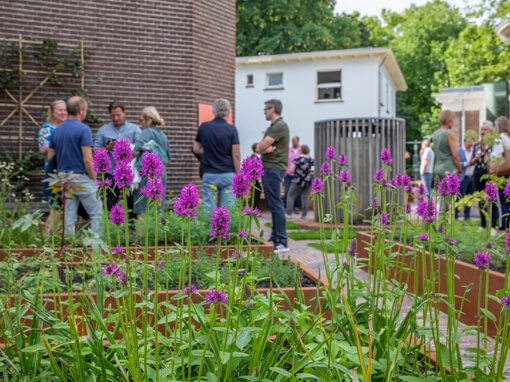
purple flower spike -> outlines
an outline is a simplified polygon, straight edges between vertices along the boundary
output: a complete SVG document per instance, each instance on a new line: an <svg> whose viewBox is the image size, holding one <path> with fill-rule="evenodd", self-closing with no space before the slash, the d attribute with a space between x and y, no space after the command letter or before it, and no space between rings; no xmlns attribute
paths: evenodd
<svg viewBox="0 0 510 382"><path fill-rule="evenodd" d="M125 247L118 245L116 245L112 250L112 254L119 254L124 253L125 249Z"/></svg>
<svg viewBox="0 0 510 382"><path fill-rule="evenodd" d="M246 175L247 175L250 180L255 180L259 178L263 175L264 171L262 161L261 159L255 156L251 156L244 159L241 166L241 171Z"/></svg>
<svg viewBox="0 0 510 382"><path fill-rule="evenodd" d="M232 253L232 258L245 258L245 256L243 252L238 252L234 250Z"/></svg>
<svg viewBox="0 0 510 382"><path fill-rule="evenodd" d="M379 215L377 220L381 227L382 228L387 228L387 226L389 223L389 218L387 214L381 213L383 214Z"/></svg>
<svg viewBox="0 0 510 382"><path fill-rule="evenodd" d="M112 168L112 166L108 151L105 147L100 149L96 149L94 153L93 162L93 168L96 173L110 172Z"/></svg>
<svg viewBox="0 0 510 382"><path fill-rule="evenodd" d="M116 162L126 161L129 162L133 159L133 155L130 143L128 138L123 138L125 139L117 139L114 144L113 151L113 156Z"/></svg>
<svg viewBox="0 0 510 382"><path fill-rule="evenodd" d="M162 175L164 171L164 165L160 158L158 157L157 152L152 153L145 151L142 157L142 167L140 173L141 176L154 177L158 177Z"/></svg>
<svg viewBox="0 0 510 382"><path fill-rule="evenodd" d="M247 207L243 209L243 213L246 215L251 216L259 216L261 213L261 211L256 207L252 209L251 207Z"/></svg>
<svg viewBox="0 0 510 382"><path fill-rule="evenodd" d="M197 292L197 291L196 287L194 283L192 283L190 288L187 284L184 288L183 291L184 294L196 294Z"/></svg>
<svg viewBox="0 0 510 382"><path fill-rule="evenodd" d="M386 148L384 148L381 153L380 158L382 162L386 164L391 166L392 164L392 159L390 150Z"/></svg>
<svg viewBox="0 0 510 382"><path fill-rule="evenodd" d="M478 250L476 254L474 260L474 262L479 269L488 269L491 262L491 259L487 251L482 250Z"/></svg>
<svg viewBox="0 0 510 382"><path fill-rule="evenodd" d="M230 218L228 210L225 206L215 208L211 216L211 220L210 225L211 228L210 235L214 237L225 239L229 238L228 233L230 226Z"/></svg>
<svg viewBox="0 0 510 382"><path fill-rule="evenodd" d="M504 194L507 198L510 197L510 178L509 178L506 185L504 189Z"/></svg>
<svg viewBox="0 0 510 382"><path fill-rule="evenodd" d="M340 170L339 177L339 181L342 183L350 183L350 174L349 170Z"/></svg>
<svg viewBox="0 0 510 382"><path fill-rule="evenodd" d="M312 184L313 195L314 194L322 194L324 186L323 181L319 178L315 178Z"/></svg>
<svg viewBox="0 0 510 382"><path fill-rule="evenodd" d="M246 230L242 229L239 232L239 236L242 237L248 237L248 232Z"/></svg>
<svg viewBox="0 0 510 382"><path fill-rule="evenodd" d="M220 290L211 290L210 292L206 294L206 300L210 302L211 303L218 303L218 302L226 304L227 300L227 298L224 293Z"/></svg>
<svg viewBox="0 0 510 382"><path fill-rule="evenodd" d="M110 221L111 223L121 225L119 224L124 224L124 208L123 206L119 204L115 204L112 208L110 212Z"/></svg>
<svg viewBox="0 0 510 382"><path fill-rule="evenodd" d="M506 296L501 298L501 301L504 307L510 308L510 296Z"/></svg>
<svg viewBox="0 0 510 382"><path fill-rule="evenodd" d="M378 206L378 201L375 197L373 200L371 200L370 204L372 208L377 208Z"/></svg>
<svg viewBox="0 0 510 382"><path fill-rule="evenodd" d="M234 177L232 181L232 192L233 194L238 196L245 197L247 196L251 186L250 177L249 179L248 175L243 172L238 172Z"/></svg>
<svg viewBox="0 0 510 382"><path fill-rule="evenodd" d="M456 174L448 174L443 178L439 184L438 188L440 192L441 195L446 196L458 195L460 189L460 185L458 177Z"/></svg>
<svg viewBox="0 0 510 382"><path fill-rule="evenodd" d="M418 195L426 195L427 192L424 184L422 183L418 185L417 190Z"/></svg>
<svg viewBox="0 0 510 382"><path fill-rule="evenodd" d="M127 161L121 161L116 164L114 178L117 187L121 189L130 186L132 182L133 178L133 174L130 163Z"/></svg>
<svg viewBox="0 0 510 382"><path fill-rule="evenodd" d="M187 185L183 186L181 192L180 197L174 205L174 212L177 216L181 216L191 218L198 214L197 208L199 204L199 197L198 192L195 186L191 182Z"/></svg>
<svg viewBox="0 0 510 382"><path fill-rule="evenodd" d="M378 169L380 170L376 170L374 174L374 179L377 183L381 183L385 178L385 171L382 169Z"/></svg>
<svg viewBox="0 0 510 382"><path fill-rule="evenodd" d="M337 158L336 157L336 152L334 147L331 146L326 149L326 158L331 159Z"/></svg>
<svg viewBox="0 0 510 382"><path fill-rule="evenodd" d="M437 215L437 211L433 200L418 199L416 212L422 219L425 222L432 222L436 221Z"/></svg>
<svg viewBox="0 0 510 382"><path fill-rule="evenodd" d="M320 170L323 175L330 175L331 173L331 167L329 163L330 162L324 162L322 165Z"/></svg>
<svg viewBox="0 0 510 382"><path fill-rule="evenodd" d="M440 233L444 233L445 231L445 229L443 225L442 224L438 224L440 225L438 226L436 232Z"/></svg>
<svg viewBox="0 0 510 382"><path fill-rule="evenodd" d="M498 195L497 187L496 183L492 182L487 182L486 184L485 191L486 195L485 200L490 202L494 202L497 201L497 193Z"/></svg>
<svg viewBox="0 0 510 382"><path fill-rule="evenodd" d="M341 154L340 154L338 158L338 164L341 166L346 166L347 162L347 157Z"/></svg>
<svg viewBox="0 0 510 382"><path fill-rule="evenodd" d="M157 268L156 268L158 271L161 270L162 264L163 264L163 260L159 261L157 263Z"/></svg>
<svg viewBox="0 0 510 382"><path fill-rule="evenodd" d="M420 234L418 237L419 239L423 241L427 241L428 239L428 234L424 233L425 234Z"/></svg>
<svg viewBox="0 0 510 382"><path fill-rule="evenodd" d="M96 185L101 188L105 188L107 187L111 188L112 186L112 179L110 178L106 178L108 179L104 179L104 181L98 180L96 180Z"/></svg>
<svg viewBox="0 0 510 382"><path fill-rule="evenodd" d="M347 247L347 252L354 257L358 257L359 253L357 251L357 243L356 239L353 239L350 245L350 246Z"/></svg>
<svg viewBox="0 0 510 382"><path fill-rule="evenodd" d="M505 253L507 254L510 254L510 232L509 232L506 237L506 249Z"/></svg>
<svg viewBox="0 0 510 382"><path fill-rule="evenodd" d="M148 178L147 181L146 185L140 190L140 193L144 194L144 195L153 200L163 200L164 190L162 179L157 177L153 177L155 178Z"/></svg>

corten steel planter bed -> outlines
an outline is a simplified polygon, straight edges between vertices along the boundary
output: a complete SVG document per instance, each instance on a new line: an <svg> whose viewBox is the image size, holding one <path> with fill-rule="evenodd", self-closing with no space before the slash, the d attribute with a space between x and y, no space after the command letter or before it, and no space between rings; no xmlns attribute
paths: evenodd
<svg viewBox="0 0 510 382"><path fill-rule="evenodd" d="M460 309L462 301L461 297L465 295L466 300L462 305L462 313L460 316L460 321L467 325L477 325L478 323L476 319L480 272L476 266L462 261L457 260L455 263L455 274L460 277L455 279L456 309ZM413 256L422 256L412 246L395 243L391 250L394 253L399 253L398 261L405 261L402 273L397 275L394 270L390 270L389 278L404 281L409 280L407 288L411 293L422 294L422 277L421 260L418 264L418 269L413 269L414 264L412 262ZM357 246L359 254L359 258L369 258L369 252L367 246L373 239L369 232L357 232ZM496 316L496 322L488 321L487 333L493 337L497 334L496 324L499 318L501 309L501 304L489 298L488 305L488 310ZM497 291L504 288L504 274L499 272L489 271L489 295L495 295ZM444 256L439 258L440 293L446 294L446 260ZM413 279L415 270L418 272L418 290L414 291ZM430 254L426 251L427 260L426 276L430 275L429 260ZM481 301L485 301L485 281L482 287ZM441 310L446 313L448 310L446 304L440 304ZM465 293L465 286L472 284L470 292ZM403 256L410 252L416 253L416 255ZM481 330L483 330L483 319L481 322ZM385 243L391 243L387 239ZM367 270L367 265L363 270Z"/></svg>
<svg viewBox="0 0 510 382"><path fill-rule="evenodd" d="M67 293L53 294L49 293L40 295L39 300L46 310L53 311L60 317L60 308L63 311L64 321L69 319L68 307L71 297L75 307L74 312L76 325L80 334L84 336L87 332L84 322L79 318L83 313L80 301L82 299L93 299L97 304L97 293L86 294L81 292L77 292L71 294ZM290 258L291 262L299 264L304 276L312 280L318 285L311 287L303 287L301 288L305 303L312 309L314 304L314 299L318 293L318 288L325 287L328 285L327 281L322 279L318 284L318 274L310 268L295 259ZM117 299L112 296L112 293L105 293L104 304L105 316L110 311L116 311L117 307ZM158 301L163 302L167 300L175 306L176 301L172 299L179 292L176 290L158 290ZM199 290L191 296L194 303L199 303L203 301L205 294L210 290ZM22 324L28 327L32 324L31 316L33 312L33 308L29 308L22 319ZM297 301L294 288L281 288L281 291L286 294L291 301ZM284 309L290 309L285 299L275 301L275 304L280 306ZM257 288L257 292L261 294L269 294L272 288ZM136 303L142 302L141 291L135 291ZM14 306L17 296L10 296L10 307ZM162 324L158 327L161 333L165 333L165 326ZM141 309L137 308L136 311L137 317L142 315ZM280 293L280 290L274 287L273 293ZM28 303L23 297L22 304ZM0 328L4 329L2 321L0 323ZM5 339L0 337L0 345ZM166 309L161 304L159 309ZM141 326L141 321L139 320L139 326ZM173 326L173 322L168 324ZM165 314L170 312L162 312Z"/></svg>
<svg viewBox="0 0 510 382"><path fill-rule="evenodd" d="M5 261L10 251L11 255L15 258L39 257L44 251L40 248L14 248L10 249L2 248L0 251L0 261ZM270 257L274 250L274 246L269 242L262 240L257 248L256 243L250 246L252 250L258 249L258 253L265 255L266 257ZM72 262L80 261L91 258L92 249L89 249L85 255L81 251L79 248L72 249L64 248L64 251L74 252L73 258ZM204 245L202 246L192 246L191 249L193 255L195 255L201 251L203 251L209 255L215 255L217 252L217 245ZM233 245L222 245L221 252L223 258L228 258L234 250L237 250L237 246ZM143 256L144 246L130 246L130 253L132 257L136 252L139 259L143 261ZM155 247L151 245L148 249L148 260L154 260ZM168 246L167 251L178 251L178 247L174 246ZM165 246L158 246L158 251L161 255L165 250ZM247 251L249 246L245 245L243 247L243 251ZM60 251L55 248L54 253L56 254Z"/></svg>

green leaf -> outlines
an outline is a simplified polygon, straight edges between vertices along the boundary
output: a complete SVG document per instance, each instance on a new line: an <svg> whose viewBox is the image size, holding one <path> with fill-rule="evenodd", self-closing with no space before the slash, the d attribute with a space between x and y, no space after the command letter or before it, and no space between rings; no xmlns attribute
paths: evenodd
<svg viewBox="0 0 510 382"><path fill-rule="evenodd" d="M480 308L481 312L483 312L485 316L489 318L490 320L495 321L496 321L496 318L494 314L488 310L484 308Z"/></svg>
<svg viewBox="0 0 510 382"><path fill-rule="evenodd" d="M277 367L270 367L269 369L285 377L291 378L292 374L285 370L281 368Z"/></svg>

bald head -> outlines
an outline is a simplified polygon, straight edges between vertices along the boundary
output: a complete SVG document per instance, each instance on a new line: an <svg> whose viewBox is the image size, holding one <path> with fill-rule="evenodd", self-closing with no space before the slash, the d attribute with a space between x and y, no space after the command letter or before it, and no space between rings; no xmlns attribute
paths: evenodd
<svg viewBox="0 0 510 382"><path fill-rule="evenodd" d="M78 119L81 121L85 120L87 109L87 101L83 97L79 96L71 96L67 101L67 108L68 114L70 118L74 117L74 119Z"/></svg>
<svg viewBox="0 0 510 382"><path fill-rule="evenodd" d="M292 145L294 149L298 149L299 147L299 137L297 136L293 136L292 139Z"/></svg>

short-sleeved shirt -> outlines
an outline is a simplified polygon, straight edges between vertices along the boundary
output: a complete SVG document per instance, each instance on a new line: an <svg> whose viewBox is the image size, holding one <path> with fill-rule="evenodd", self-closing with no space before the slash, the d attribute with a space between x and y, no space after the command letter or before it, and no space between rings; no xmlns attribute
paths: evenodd
<svg viewBox="0 0 510 382"><path fill-rule="evenodd" d="M113 121L103 126L97 131L96 136L94 143L94 148L99 148L106 147L110 140L123 139L128 138L130 144L134 144L141 135L141 130L139 126L135 124L125 121L118 130L113 123ZM112 169L111 174L113 174L115 167L115 162L113 158L113 152L110 152L110 158L112 165Z"/></svg>
<svg viewBox="0 0 510 382"><path fill-rule="evenodd" d="M505 133L501 133L499 138L495 143L492 149L491 156L491 158L498 158L503 156L504 152L505 151L510 150L510 137Z"/></svg>
<svg viewBox="0 0 510 382"><path fill-rule="evenodd" d="M46 145L50 143L51 136L55 128L54 124L49 123L45 123L40 129L38 134L38 138L39 148L41 148Z"/></svg>
<svg viewBox="0 0 510 382"><path fill-rule="evenodd" d="M434 163L434 152L431 147L426 147L422 155L420 166L420 173L433 173ZM425 160L428 160L429 161L426 168L424 168L425 166Z"/></svg>
<svg viewBox="0 0 510 382"><path fill-rule="evenodd" d="M274 139L275 141L273 145L277 148L272 153L266 154L262 154L262 159L264 168L269 168L279 170L286 170L288 163L289 132L288 126L281 117L272 123L270 127L266 131L264 137L268 136Z"/></svg>
<svg viewBox="0 0 510 382"><path fill-rule="evenodd" d="M75 119L68 119L61 124L52 134L50 142L50 148L56 150L57 171L80 173L86 173L82 151L82 146L93 146L92 133L89 126Z"/></svg>
<svg viewBox="0 0 510 382"><path fill-rule="evenodd" d="M202 160L204 168L204 173L226 173L235 172L234 161L232 153L232 146L239 143L239 137L237 129L234 125L229 124L224 118L215 118L214 120L202 123L199 128L195 140L201 144L204 152Z"/></svg>
<svg viewBox="0 0 510 382"><path fill-rule="evenodd" d="M447 140L448 136L451 132L451 130L439 129L434 132L432 139L434 143L434 155L435 157L434 170L433 174L442 177L447 173L456 173L457 169L450 147Z"/></svg>
<svg viewBox="0 0 510 382"><path fill-rule="evenodd" d="M312 182L312 177L311 172L314 162L312 158L307 157L303 156L300 156L293 160L293 162L295 165L294 179L291 181L299 186L304 187L310 185Z"/></svg>

